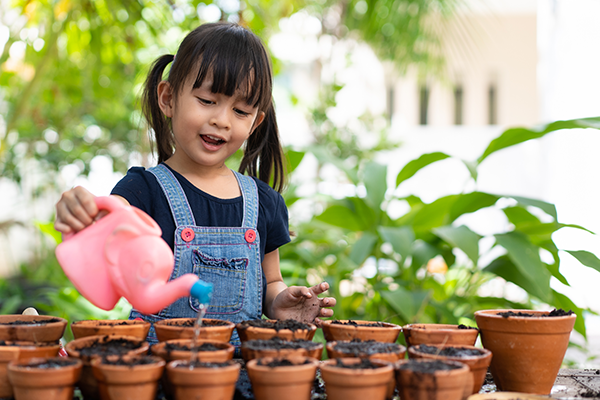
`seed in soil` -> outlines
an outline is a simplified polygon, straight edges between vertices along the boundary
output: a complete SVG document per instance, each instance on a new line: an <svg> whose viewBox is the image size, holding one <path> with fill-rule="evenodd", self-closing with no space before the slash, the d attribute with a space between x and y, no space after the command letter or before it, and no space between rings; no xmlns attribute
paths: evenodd
<svg viewBox="0 0 600 400"><path fill-rule="evenodd" d="M207 362L193 361L195 362L190 362L180 363L176 365L176 368L183 368L190 369L190 367L197 368L221 368L233 365L233 362Z"/></svg>
<svg viewBox="0 0 600 400"><path fill-rule="evenodd" d="M458 324L458 329L473 329L478 330L478 328L465 325L464 324L460 324L459 326Z"/></svg>
<svg viewBox="0 0 600 400"><path fill-rule="evenodd" d="M562 309L554 309L548 314L544 314L538 315L529 313L517 312L510 311L497 313L497 315L507 318L511 316L520 317L550 317L567 316L573 314L572 309L567 312Z"/></svg>
<svg viewBox="0 0 600 400"><path fill-rule="evenodd" d="M28 364L21 366L25 368L42 369L55 369L59 368L73 365L77 364L77 359L71 359L64 357L62 358L49 358L42 361Z"/></svg>
<svg viewBox="0 0 600 400"><path fill-rule="evenodd" d="M104 355L102 358L102 364L109 365L128 366L143 365L154 364L158 362L157 359L150 356L146 356L134 357L128 359L124 359L120 356L117 358L111 357L113 358L108 358Z"/></svg>
<svg viewBox="0 0 600 400"><path fill-rule="evenodd" d="M360 359L360 361L355 363L348 363L344 362L341 358L336 359L335 366L340 368L351 369L375 369L383 367L383 365L373 363L370 359Z"/></svg>
<svg viewBox="0 0 600 400"><path fill-rule="evenodd" d="M261 328L273 329L277 331L281 330L286 329L293 331L302 330L310 330L310 325L291 319L270 321L268 320L256 319L258 320L250 320L242 321L242 325Z"/></svg>
<svg viewBox="0 0 600 400"><path fill-rule="evenodd" d="M386 353L400 353L400 346L395 343L389 343L379 342L372 340L362 341L359 339L354 339L349 342L337 342L333 349L342 353L356 356L377 354Z"/></svg>
<svg viewBox="0 0 600 400"><path fill-rule="evenodd" d="M173 343L165 343L165 349L167 352L176 351L192 351L192 345L181 344ZM222 349L211 343L203 343L199 346L195 346L197 351L217 351Z"/></svg>
<svg viewBox="0 0 600 400"><path fill-rule="evenodd" d="M319 343L314 342L306 340L297 340L287 341L282 339L278 337L276 337L266 340L251 340L244 343L241 345L244 347L251 350L279 349L305 349L309 350L314 349L319 346Z"/></svg>
<svg viewBox="0 0 600 400"><path fill-rule="evenodd" d="M349 320L346 322L341 321L337 320L334 320L330 323L334 324L343 325L349 325L359 327L386 327L384 323L380 322L362 323L360 324L355 321L351 320Z"/></svg>
<svg viewBox="0 0 600 400"><path fill-rule="evenodd" d="M462 347L448 347L440 348L423 344L415 346L415 350L422 353L429 354L452 357L467 357L480 356L484 353L481 350Z"/></svg>
<svg viewBox="0 0 600 400"><path fill-rule="evenodd" d="M98 355L122 355L132 350L140 348L142 345L142 341L133 341L119 338L115 339L105 336L105 341L98 340L79 350L80 354L87 357Z"/></svg>
<svg viewBox="0 0 600 400"><path fill-rule="evenodd" d="M462 368L460 366L447 363L438 360L432 361L417 361L410 358L407 362L400 364L399 369L408 370L421 373L433 373L436 371L444 370L444 371Z"/></svg>
<svg viewBox="0 0 600 400"><path fill-rule="evenodd" d="M298 363L293 363L289 360L284 358L276 358L272 360L267 362L265 361L261 358L259 358L256 365L265 366L267 366L271 368L278 367L283 367L308 364L312 363L310 361L306 359L302 362Z"/></svg>
<svg viewBox="0 0 600 400"><path fill-rule="evenodd" d="M0 322L0 325L43 325L51 323L61 322L61 320L56 318L50 318L52 319L44 320L33 320L29 321L19 320L8 322Z"/></svg>

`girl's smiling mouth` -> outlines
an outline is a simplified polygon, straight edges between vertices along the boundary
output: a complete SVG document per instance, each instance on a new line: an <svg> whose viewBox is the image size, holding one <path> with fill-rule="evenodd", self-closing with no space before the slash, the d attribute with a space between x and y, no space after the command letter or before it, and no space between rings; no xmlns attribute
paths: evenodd
<svg viewBox="0 0 600 400"><path fill-rule="evenodd" d="M226 141L222 139L215 136L209 135L205 135L201 134L200 136L203 141L207 144L213 146L217 146L222 145Z"/></svg>

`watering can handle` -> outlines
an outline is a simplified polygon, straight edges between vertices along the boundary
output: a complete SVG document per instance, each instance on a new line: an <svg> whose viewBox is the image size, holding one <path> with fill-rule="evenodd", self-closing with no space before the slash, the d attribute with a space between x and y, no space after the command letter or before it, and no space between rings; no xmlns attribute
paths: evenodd
<svg viewBox="0 0 600 400"><path fill-rule="evenodd" d="M113 196L99 196L94 198L95 203L99 210L105 210L109 212L112 212L122 208L126 207L123 201L118 199ZM63 241L68 240L77 233L71 232L72 233L63 234Z"/></svg>

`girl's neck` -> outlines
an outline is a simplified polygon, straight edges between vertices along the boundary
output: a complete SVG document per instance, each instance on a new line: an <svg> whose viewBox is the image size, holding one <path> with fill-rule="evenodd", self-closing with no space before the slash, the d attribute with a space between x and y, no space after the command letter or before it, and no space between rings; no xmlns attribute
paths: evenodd
<svg viewBox="0 0 600 400"><path fill-rule="evenodd" d="M225 199L235 198L241 196L239 185L233 171L224 165L219 168L206 168L198 167L193 169L179 163L171 157L164 162L171 168L176 171L188 180L193 185L204 192L218 198Z"/></svg>

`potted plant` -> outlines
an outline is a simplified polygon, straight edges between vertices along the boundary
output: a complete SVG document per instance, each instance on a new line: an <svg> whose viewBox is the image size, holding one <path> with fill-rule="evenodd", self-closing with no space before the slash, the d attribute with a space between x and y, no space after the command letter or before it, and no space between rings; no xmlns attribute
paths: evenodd
<svg viewBox="0 0 600 400"><path fill-rule="evenodd" d="M166 368L168 379L172 387L174 399L179 400L201 399L222 400L231 400L234 394L236 382L239 376L240 368L240 364L230 360L225 362L218 363L210 362L191 362L188 360L175 360L168 363Z"/></svg>
<svg viewBox="0 0 600 400"><path fill-rule="evenodd" d="M295 356L316 358L314 359L321 360L324 344L307 340L297 339L289 341L277 337L266 340L249 340L244 342L241 346L241 353L242 357L246 362L252 359L264 357L277 357L282 358Z"/></svg>
<svg viewBox="0 0 600 400"><path fill-rule="evenodd" d="M161 358L156 356L142 355L136 356L116 356L98 357L92 360L91 363L93 374L97 381L101 400L122 400L126 399L147 400L154 400L158 387L158 380L162 376L165 365L165 361Z"/></svg>
<svg viewBox="0 0 600 400"><path fill-rule="evenodd" d="M408 347L420 344L464 345L473 346L475 345L479 332L477 328L471 327L464 325L438 324L407 324L402 327L403 334Z"/></svg>
<svg viewBox="0 0 600 400"><path fill-rule="evenodd" d="M398 389L400 396L403 400L426 399L435 400L461 400L464 396L466 391L466 387L471 387L467 379L469 373L469 369L465 364L449 361L418 359L400 360L396 365L396 380Z"/></svg>
<svg viewBox="0 0 600 400"><path fill-rule="evenodd" d="M328 400L384 400L388 394L389 386L394 379L393 364L380 360L372 360L364 358L340 358L338 359L330 359L322 362L320 366L321 376L325 384L326 395Z"/></svg>
<svg viewBox="0 0 600 400"><path fill-rule="evenodd" d="M316 331L316 325L312 324L299 322L291 319L285 320L280 320L259 319L253 320L243 321L234 326L242 343L248 340L265 340L277 337L287 340L299 339L308 340L312 340Z"/></svg>
<svg viewBox="0 0 600 400"><path fill-rule="evenodd" d="M504 391L512 391L539 394L549 394L555 381L569 343L570 334L574 326L577 316L572 311L556 310L549 311L515 310L483 310L475 312L475 318L481 333L482 345L493 353L490 369L498 389Z"/></svg>
<svg viewBox="0 0 600 400"><path fill-rule="evenodd" d="M44 342L56 342L62 338L68 320L61 318L49 316L31 315L26 315L18 314L16 315L0 315L0 340L5 341L28 341L37 343Z"/></svg>
<svg viewBox="0 0 600 400"><path fill-rule="evenodd" d="M316 359L307 357L267 357L250 360L246 366L256 400L277 400L281 399L292 400L309 400L311 395L311 391L316 374L317 366L319 362Z"/></svg>
<svg viewBox="0 0 600 400"><path fill-rule="evenodd" d="M460 346L438 345L431 345L419 344L421 345L411 346L408 350L409 358L421 359L428 359L459 362L465 364L470 368L471 375L468 379L473 382L468 392L469 395L474 394L479 392L483 383L492 358L492 354L489 350L465 345Z"/></svg>
<svg viewBox="0 0 600 400"><path fill-rule="evenodd" d="M171 319L166 319L153 323L158 341L164 341L176 339L192 339L195 335L194 331L197 318L175 318ZM229 342L236 324L229 321L215 319L203 318L200 328L199 339L215 340L223 342Z"/></svg>
<svg viewBox="0 0 600 400"><path fill-rule="evenodd" d="M38 400L42 399L63 400L69 400L73 398L74 386L79 379L82 368L82 361L77 359L62 357L54 357L52 358L33 358L25 360L12 361L8 366L8 376L14 391L15 398L19 400Z"/></svg>
<svg viewBox="0 0 600 400"><path fill-rule="evenodd" d="M150 328L151 323L141 320L129 320L120 319L116 320L82 320L71 323L71 328L74 338L77 339L88 336L105 335L121 335L137 337L144 340L146 337Z"/></svg>
<svg viewBox="0 0 600 400"><path fill-rule="evenodd" d="M346 340L359 339L364 341L369 340L392 343L396 341L402 329L399 325L383 322L344 320L329 320L322 322L322 328L326 341L342 341Z"/></svg>

